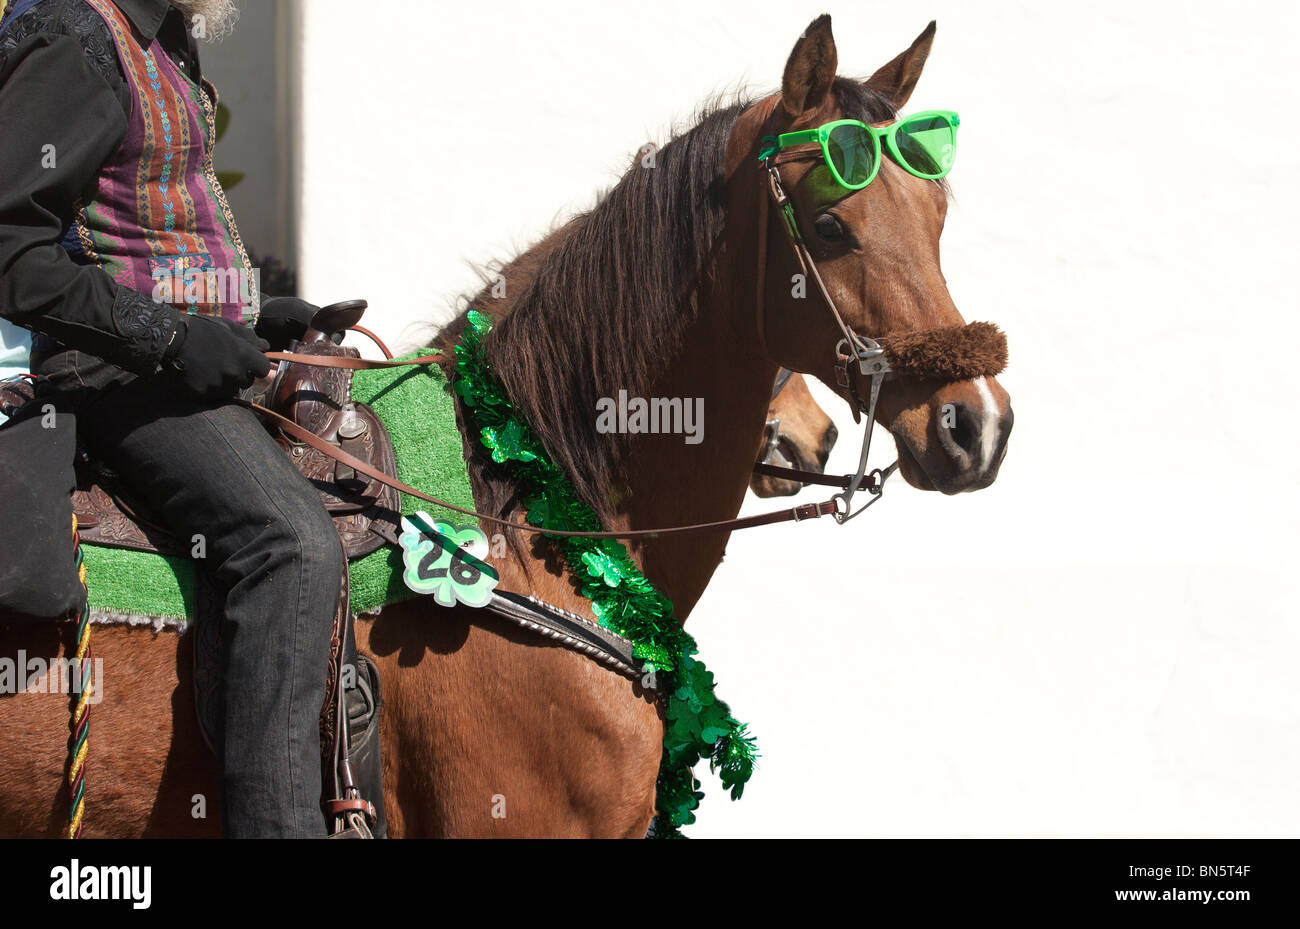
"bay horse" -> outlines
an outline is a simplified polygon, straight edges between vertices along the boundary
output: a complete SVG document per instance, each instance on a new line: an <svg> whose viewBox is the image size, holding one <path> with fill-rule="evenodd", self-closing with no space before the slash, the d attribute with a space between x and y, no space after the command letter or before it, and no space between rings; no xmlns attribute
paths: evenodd
<svg viewBox="0 0 1300 929"><path fill-rule="evenodd" d="M776 213L759 225L766 180L757 156L762 138L848 116L872 125L891 119L910 98L930 50L935 25L865 81L841 77L828 15L807 27L788 58L779 94L712 108L657 153L652 167L635 164L592 210L574 218L504 268L507 298L481 292L469 302L496 321L485 351L512 400L579 493L610 529L652 528L733 518L740 509L778 365L815 376L851 404L856 398L836 381L833 350L842 330L816 296L798 296L790 284L799 267ZM357 621L357 646L380 666L384 692L382 735L389 833L393 836L644 836L651 821L664 729L653 694L580 655L531 636L479 609L444 609L426 598L401 602ZM189 639L138 628L96 627L94 648L104 663L105 698L95 709L88 778L86 836L214 836L219 833L214 762L200 739L193 706ZM875 336L962 324L939 267L939 241L946 210L946 187L909 174L887 158L875 182L852 193L828 183L824 164L810 160L785 165L783 177L799 226L843 317L855 330ZM878 417L897 441L901 474L912 486L950 493L986 487L996 476L1012 420L1008 394L991 378L941 383L919 379L888 381L880 395ZM67 699L63 695L25 693L0 697L0 835L58 836L66 814ZM638 541L628 547L641 570L674 603L677 618L688 618L720 561L728 535L714 532ZM706 440L692 446L674 434L603 434L595 426L596 401L625 389L633 396L704 398ZM513 533L510 553L495 560L502 589L527 592L567 610L590 615L552 547L538 536ZM523 520L520 503L478 445L470 442L469 464L477 511ZM67 628L7 628L0 637L0 656L55 656L68 646ZM437 343L448 351L465 324L463 317L444 330Z"/></svg>
<svg viewBox="0 0 1300 929"><path fill-rule="evenodd" d="M803 375L782 368L776 379L757 458L758 462L813 472L823 472L830 453L838 437L838 431L831 419L816 402ZM796 495L805 486L801 482L756 472L750 482L750 489L760 498Z"/></svg>

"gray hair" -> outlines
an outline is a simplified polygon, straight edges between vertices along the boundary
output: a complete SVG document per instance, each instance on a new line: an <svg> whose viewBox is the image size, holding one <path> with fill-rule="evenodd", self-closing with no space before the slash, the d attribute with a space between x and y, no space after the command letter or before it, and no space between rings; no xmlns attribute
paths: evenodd
<svg viewBox="0 0 1300 929"><path fill-rule="evenodd" d="M235 0L169 0L171 6L186 15L191 31L199 30L197 37L209 42L219 41L232 32L239 17L239 10Z"/></svg>

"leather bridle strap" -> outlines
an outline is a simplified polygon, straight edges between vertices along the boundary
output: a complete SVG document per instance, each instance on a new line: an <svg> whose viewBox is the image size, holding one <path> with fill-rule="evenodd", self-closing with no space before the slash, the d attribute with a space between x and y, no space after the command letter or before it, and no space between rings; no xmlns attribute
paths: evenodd
<svg viewBox="0 0 1300 929"><path fill-rule="evenodd" d="M239 399L232 401L249 409L278 426L290 437L371 478L409 495L449 510L461 513L503 527L555 537L604 538L615 539L651 538L700 532L732 531L785 522L796 522L839 513L839 505L836 499L740 518L656 529L592 532L556 530L499 518L465 508L427 494L379 470L278 413L260 405Z"/></svg>
<svg viewBox="0 0 1300 929"><path fill-rule="evenodd" d="M845 321L826 285L799 229L793 210L793 206L781 183L778 166L790 162L822 159L819 151L788 151L770 156L765 163L766 177L764 185L780 216L802 272L813 280L843 337L836 349L836 374L839 385L849 391L852 398L855 423L867 409L858 391L856 380L850 368L852 361L858 361L861 374L884 373L888 370L881 347L875 340L859 335ZM765 307L766 209L761 209L762 228L757 288L760 332L765 328ZM875 370L861 370L864 366Z"/></svg>
<svg viewBox="0 0 1300 929"><path fill-rule="evenodd" d="M876 408L882 381L890 369L883 347L877 341L859 335L847 324L830 294L798 227L792 204L782 185L778 165L793 161L822 158L820 151L788 151L769 155L763 163L767 196L760 196L759 258L756 285L756 315L762 349L767 352L765 336L766 244L769 233L767 210L768 195L779 213L797 260L806 277L812 277L843 336L835 350L836 382L850 394L855 423L863 412L867 417L857 469L844 490L833 498L844 510L835 514L836 521L842 524L862 512L879 498L884 480L894 471L895 466L873 472L868 477L866 469L875 422ZM856 511L851 511L850 501L859 489L869 489L873 499ZM871 377L869 398L865 403L858 392L857 374ZM855 373L849 365L856 363L858 369Z"/></svg>

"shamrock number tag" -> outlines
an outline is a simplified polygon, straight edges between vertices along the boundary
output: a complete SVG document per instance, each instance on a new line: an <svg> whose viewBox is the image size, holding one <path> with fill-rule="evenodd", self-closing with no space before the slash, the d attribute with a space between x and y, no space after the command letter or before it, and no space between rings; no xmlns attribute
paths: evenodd
<svg viewBox="0 0 1300 929"><path fill-rule="evenodd" d="M446 522L434 522L427 513L418 512L413 517L402 517L402 533L399 538L405 569L403 578L407 586L418 594L432 595L440 605L449 607L459 602L472 607L482 607L488 603L499 579L497 571L484 560L489 548L487 538L480 528L472 526L458 530Z"/></svg>

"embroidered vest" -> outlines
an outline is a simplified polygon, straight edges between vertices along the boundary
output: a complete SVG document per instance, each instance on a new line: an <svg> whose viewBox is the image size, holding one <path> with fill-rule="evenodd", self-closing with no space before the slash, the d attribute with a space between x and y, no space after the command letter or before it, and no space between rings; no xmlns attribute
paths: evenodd
<svg viewBox="0 0 1300 929"><path fill-rule="evenodd" d="M78 263L99 265L117 282L154 299L197 314L220 315L250 325L256 320L259 297L257 283L227 200L213 168L212 151L215 141L216 90L206 79L201 88L188 78L166 53L156 38L144 49L135 38L129 21L110 0L83 0L99 14L111 32L132 99L127 131L117 150L104 162L89 199L82 203L63 240L64 247Z"/></svg>

